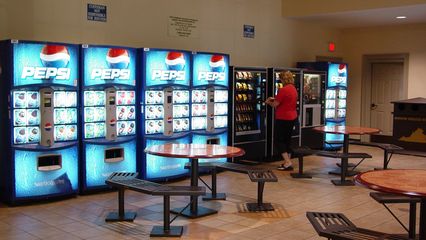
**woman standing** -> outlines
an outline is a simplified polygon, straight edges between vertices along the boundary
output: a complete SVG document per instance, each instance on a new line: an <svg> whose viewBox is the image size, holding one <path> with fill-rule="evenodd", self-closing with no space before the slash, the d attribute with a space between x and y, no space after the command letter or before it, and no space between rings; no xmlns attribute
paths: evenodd
<svg viewBox="0 0 426 240"><path fill-rule="evenodd" d="M277 170L289 171L293 170L292 163L290 159L291 147L291 140L292 132L296 122L297 118L297 110L296 110L298 95L297 91L294 85L294 81L293 74L289 71L279 73L279 77L284 86L278 90L278 94L274 97L270 97L264 102L274 108L275 108L275 144L283 159L284 163L279 166Z"/></svg>

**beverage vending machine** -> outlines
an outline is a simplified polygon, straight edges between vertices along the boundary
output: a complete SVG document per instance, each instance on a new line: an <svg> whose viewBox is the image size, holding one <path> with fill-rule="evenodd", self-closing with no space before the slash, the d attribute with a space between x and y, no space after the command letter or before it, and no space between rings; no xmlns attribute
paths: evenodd
<svg viewBox="0 0 426 240"><path fill-rule="evenodd" d="M270 90L268 96L271 97L275 96L279 92L277 91L285 85L280 81L279 74L282 72L290 71L293 75L294 79L294 84L298 93L297 107L296 107L298 118L294 127L292 135L292 141L291 145L294 147L301 146L301 126L300 122L302 119L301 103L302 93L301 83L302 73L302 69L292 68L268 68L268 78L270 83L268 87ZM268 114L268 118L269 126L273 126L268 130L268 159L273 160L277 160L282 159L281 155L277 151L276 147L274 143L274 139L276 134L275 123L275 112L272 107L271 110Z"/></svg>
<svg viewBox="0 0 426 240"><path fill-rule="evenodd" d="M142 48L142 84L141 93L143 97L140 103L143 114L141 118L143 128L140 134L142 137L143 149L152 145L159 145L167 143L190 143L190 95L191 53L186 51ZM186 175L189 171L183 167L189 159L176 159L151 155L145 153L141 155L143 177L147 179L166 180Z"/></svg>
<svg viewBox="0 0 426 240"><path fill-rule="evenodd" d="M1 165L2 178L1 185L2 199L9 203L13 204L30 200L75 194L78 190L78 171L79 167L78 142L78 46L70 44L8 40L1 42L0 57L0 74L2 85L0 97L1 115L2 124L0 142L2 148Z"/></svg>
<svg viewBox="0 0 426 240"><path fill-rule="evenodd" d="M300 62L297 66L312 70L326 71L327 75L325 98L325 126L333 126L337 125L344 126L346 117L346 106L347 84L347 64L343 63L321 62ZM336 150L342 147L344 135L340 134L325 134L324 141L324 149L329 150Z"/></svg>
<svg viewBox="0 0 426 240"><path fill-rule="evenodd" d="M195 52L193 55L193 64L192 87L191 95L192 95L191 115L192 143L197 144L215 144L227 146L228 144L228 115L229 68L229 55L216 53ZM217 159L200 159L199 162L226 162L227 158L219 158Z"/></svg>
<svg viewBox="0 0 426 240"><path fill-rule="evenodd" d="M267 145L266 136L270 125L266 125L267 109L265 102L267 95L267 68L261 68L237 67L231 67L233 80L233 115L232 119L233 135L233 145L244 149L246 153L244 158L257 161L264 161L267 157Z"/></svg>
<svg viewBox="0 0 426 240"><path fill-rule="evenodd" d="M301 133L301 145L309 147L313 149L323 149L324 142L323 138L322 133L313 130L313 128L319 126L324 125L325 103L325 92L326 72L321 71L303 70L302 75L302 110Z"/></svg>
<svg viewBox="0 0 426 240"><path fill-rule="evenodd" d="M82 153L81 176L82 190L87 191L107 188L105 181L113 172L136 172L136 161L137 150L136 121L137 114L136 99L136 49L125 47L107 46L81 45L81 67L82 79L81 100L83 104L81 117L82 127Z"/></svg>

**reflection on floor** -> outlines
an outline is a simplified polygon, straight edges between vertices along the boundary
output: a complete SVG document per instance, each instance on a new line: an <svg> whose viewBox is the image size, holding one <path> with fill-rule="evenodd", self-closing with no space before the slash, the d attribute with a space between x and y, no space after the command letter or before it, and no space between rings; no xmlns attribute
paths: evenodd
<svg viewBox="0 0 426 240"><path fill-rule="evenodd" d="M305 171L313 174L313 179L292 179L287 172L274 171L279 178L279 183L269 183L265 185L264 201L273 203L276 210L272 212L249 213L245 211L243 202L256 202L257 185L251 182L246 175L229 172L218 173L218 191L228 193L226 201L199 202L205 206L217 209L220 213L198 219L188 219L180 217L171 225L185 225L183 236L179 239L242 239L246 240L257 239L267 240L280 239L320 239L305 217L305 211L322 211L343 213L356 224L361 227L392 233L405 233L403 229L382 206L369 197L370 190L358 186L344 187L337 187L330 183L330 179L337 177L326 174L330 169L335 167L336 160L317 157L307 157L305 163ZM79 197L55 202L10 208L0 204L0 239L52 239L59 240L82 239L98 240L121 239L148 239L152 226L162 224L162 197L155 197L128 191L126 195L126 208L137 211L138 215L133 223L106 223L104 219L106 214L117 207L116 193L105 193ZM390 168L426 169L426 158L401 155L394 155L390 164ZM365 161L358 169L365 171L382 166L383 152L374 148L351 145L351 151L366 152L373 155L373 159ZM408 206L404 204L394 204L391 208L408 224ZM172 197L171 208L183 206L188 202L188 197ZM171 183L175 185L189 185L189 180ZM276 162L268 165L276 166L280 163ZM205 176L206 182L210 181L209 177Z"/></svg>

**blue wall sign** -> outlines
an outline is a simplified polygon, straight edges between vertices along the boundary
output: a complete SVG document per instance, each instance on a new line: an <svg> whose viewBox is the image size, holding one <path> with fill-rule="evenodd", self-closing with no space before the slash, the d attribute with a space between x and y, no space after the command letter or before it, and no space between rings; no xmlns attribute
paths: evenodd
<svg viewBox="0 0 426 240"><path fill-rule="evenodd" d="M87 4L87 20L94 21L106 22L107 20L107 6L103 5L91 4Z"/></svg>
<svg viewBox="0 0 426 240"><path fill-rule="evenodd" d="M251 25L244 25L243 30L243 36L246 38L254 38L255 36L255 26Z"/></svg>

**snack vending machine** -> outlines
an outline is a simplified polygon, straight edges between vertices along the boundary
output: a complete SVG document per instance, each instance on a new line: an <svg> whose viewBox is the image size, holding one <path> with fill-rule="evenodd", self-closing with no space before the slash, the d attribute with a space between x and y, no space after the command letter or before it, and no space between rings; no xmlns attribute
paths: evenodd
<svg viewBox="0 0 426 240"><path fill-rule="evenodd" d="M233 104L234 114L232 119L233 135L233 145L244 149L246 153L244 158L257 161L264 161L267 156L267 143L266 139L267 131L269 126L266 124L267 110L265 102L267 94L267 68L231 67L233 79Z"/></svg>
<svg viewBox="0 0 426 240"><path fill-rule="evenodd" d="M191 115L192 143L205 144L215 144L228 146L228 106L229 72L229 55L216 53L204 53L198 52L193 54L193 64L192 87L191 95L192 95ZM227 158L220 158L218 159L200 159L199 162L226 162Z"/></svg>
<svg viewBox="0 0 426 240"><path fill-rule="evenodd" d="M143 145L143 149L152 145L159 145L167 143L190 143L190 101L191 53L187 51L141 48L143 60L142 77L143 81L141 90L143 98L140 103L143 117L141 117L143 129L141 133ZM186 175L189 171L183 167L189 159L176 159L145 154L141 154L143 164L142 169L143 177L147 179L166 180Z"/></svg>
<svg viewBox="0 0 426 240"><path fill-rule="evenodd" d="M320 71L315 71L303 70L302 75L302 110L301 133L301 145L306 146L313 149L322 149L324 144L322 133L313 130L313 128L319 126L324 125L325 103L325 92L326 72Z"/></svg>
<svg viewBox="0 0 426 240"><path fill-rule="evenodd" d="M297 66L312 70L326 71L327 75L325 98L325 125L328 126L336 126L334 125L344 126L346 117L346 106L347 84L347 64L343 63L319 62L300 62ZM324 141L324 149L329 150L336 150L342 147L344 135L340 134L325 134Z"/></svg>
<svg viewBox="0 0 426 240"><path fill-rule="evenodd" d="M0 97L1 119L3 126L1 130L0 144L2 148L1 165L2 178L1 185L1 198L11 204L32 200L76 194L78 190L78 171L79 167L78 146L78 46L69 44L8 40L1 42L0 57L0 74L2 85Z"/></svg>
<svg viewBox="0 0 426 240"><path fill-rule="evenodd" d="M82 147L81 182L83 191L97 190L107 188L105 181L113 172L136 172L136 152L137 148L136 123L137 110L136 105L136 49L124 47L81 45L82 90L81 100L83 104L81 117L82 127Z"/></svg>
<svg viewBox="0 0 426 240"><path fill-rule="evenodd" d="M300 146L301 142L301 126L300 122L302 118L301 105L302 92L301 91L301 81L302 73L301 69L293 68L268 68L268 78L270 83L268 88L270 89L268 96L273 97L278 93L278 90L284 86L279 77L279 73L289 71L293 74L294 80L294 84L298 93L297 107L296 107L298 118L294 127L292 137L292 147ZM273 110L268 113L269 126L273 126L268 130L268 159L274 160L283 159L278 152L274 143L274 139L276 134L275 123L275 112L273 108L270 108Z"/></svg>

